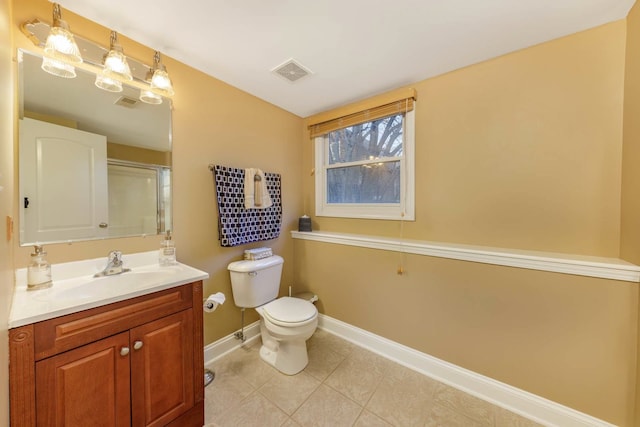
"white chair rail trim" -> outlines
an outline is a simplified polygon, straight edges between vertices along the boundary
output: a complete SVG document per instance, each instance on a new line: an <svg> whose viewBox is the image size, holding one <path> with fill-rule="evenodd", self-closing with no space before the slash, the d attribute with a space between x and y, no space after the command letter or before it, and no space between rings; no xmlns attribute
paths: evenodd
<svg viewBox="0 0 640 427"><path fill-rule="evenodd" d="M634 282L640 282L640 266L615 258L609 258L523 250L498 248L424 241L400 239L383 237L331 232L305 232L291 231L292 238L297 239L352 246L466 261L559 273Z"/></svg>

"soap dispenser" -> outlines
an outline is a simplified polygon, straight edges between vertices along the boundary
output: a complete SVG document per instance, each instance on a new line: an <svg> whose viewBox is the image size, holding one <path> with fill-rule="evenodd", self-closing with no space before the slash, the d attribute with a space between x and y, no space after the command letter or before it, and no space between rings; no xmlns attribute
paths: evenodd
<svg viewBox="0 0 640 427"><path fill-rule="evenodd" d="M30 290L44 289L52 286L51 266L45 258L46 253L41 245L34 245L34 253L31 254L31 260L28 266L27 273L27 289Z"/></svg>
<svg viewBox="0 0 640 427"><path fill-rule="evenodd" d="M177 263L176 258L176 250L174 241L172 239L171 231L167 230L164 240L161 242L161 246L159 252L159 264L162 266L166 266L173 265Z"/></svg>

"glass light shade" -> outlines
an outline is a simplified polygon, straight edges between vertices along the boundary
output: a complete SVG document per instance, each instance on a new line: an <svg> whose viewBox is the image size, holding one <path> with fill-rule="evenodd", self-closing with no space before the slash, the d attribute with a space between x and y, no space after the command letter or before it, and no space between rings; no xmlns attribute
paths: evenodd
<svg viewBox="0 0 640 427"><path fill-rule="evenodd" d="M122 92L123 90L122 86L122 82L116 79L112 78L107 75L100 73L96 77L95 85L101 89L112 92Z"/></svg>
<svg viewBox="0 0 640 427"><path fill-rule="evenodd" d="M153 76L151 80L151 89L159 92L168 96L171 96L175 94L175 92L172 86L172 83L166 70L162 68L155 69Z"/></svg>
<svg viewBox="0 0 640 427"><path fill-rule="evenodd" d="M129 65L127 61L125 56L121 50L111 49L104 59L104 74L114 77L116 76L126 80L133 80Z"/></svg>
<svg viewBox="0 0 640 427"><path fill-rule="evenodd" d="M76 76L75 67L65 62L61 61L51 58L44 56L41 67L46 72L59 77L68 78L75 78Z"/></svg>
<svg viewBox="0 0 640 427"><path fill-rule="evenodd" d="M142 89L140 93L139 99L143 102L147 103L148 104L158 105L162 103L162 97L159 95L155 93L150 90L146 90Z"/></svg>
<svg viewBox="0 0 640 427"><path fill-rule="evenodd" d="M55 59L73 63L82 63L82 58L78 47L71 32L66 27L66 23L63 21L59 21L60 26L55 26L51 27L50 32L45 43L44 52L45 56Z"/></svg>

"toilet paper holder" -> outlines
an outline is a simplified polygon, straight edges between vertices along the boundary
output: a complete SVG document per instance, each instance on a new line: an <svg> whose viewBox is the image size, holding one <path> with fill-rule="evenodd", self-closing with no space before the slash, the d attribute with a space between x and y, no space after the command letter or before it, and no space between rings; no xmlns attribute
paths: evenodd
<svg viewBox="0 0 640 427"><path fill-rule="evenodd" d="M212 312L216 310L218 306L224 304L226 297L222 292L218 292L210 295L208 297L203 299L203 311L208 313ZM205 368L204 373L204 387L208 386L215 378L215 371Z"/></svg>
<svg viewBox="0 0 640 427"><path fill-rule="evenodd" d="M210 313L216 310L218 306L224 304L226 299L225 295L221 292L217 292L217 293L209 295L206 299L203 300L203 310L208 313Z"/></svg>

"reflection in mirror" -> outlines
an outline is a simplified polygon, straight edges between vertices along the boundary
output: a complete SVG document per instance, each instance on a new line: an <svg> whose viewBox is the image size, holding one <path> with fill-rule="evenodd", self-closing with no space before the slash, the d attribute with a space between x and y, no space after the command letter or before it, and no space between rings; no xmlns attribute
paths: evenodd
<svg viewBox="0 0 640 427"><path fill-rule="evenodd" d="M20 242L22 246L37 243L64 242L141 235L160 234L171 228L171 107L169 98L159 105L146 104L138 100L139 89L123 85L123 92L114 93L101 90L94 85L95 75L82 69L76 69L77 78L67 79L53 76L41 70L42 57L26 51L19 51L19 84L20 116L19 127Z"/></svg>

